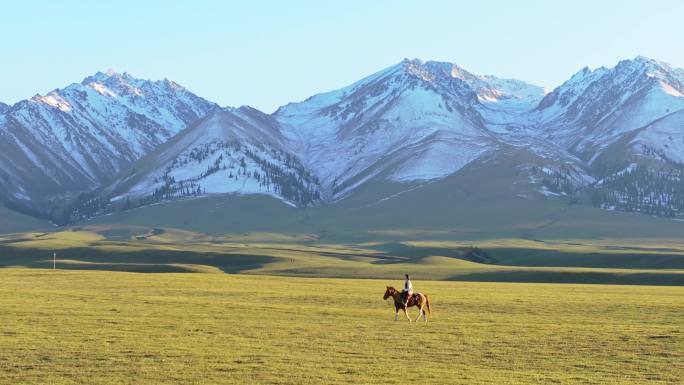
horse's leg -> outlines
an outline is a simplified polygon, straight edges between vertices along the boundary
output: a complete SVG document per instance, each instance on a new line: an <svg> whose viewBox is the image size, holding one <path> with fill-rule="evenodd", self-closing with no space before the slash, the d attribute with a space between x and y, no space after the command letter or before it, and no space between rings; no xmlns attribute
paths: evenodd
<svg viewBox="0 0 684 385"><path fill-rule="evenodd" d="M419 305L418 307L419 311L417 318L415 320L416 324L420 319L421 315L423 314L423 310L422 306Z"/></svg>
<svg viewBox="0 0 684 385"><path fill-rule="evenodd" d="M398 321L398 313L399 309L397 308L396 307L395 316L394 320L397 321Z"/></svg>
<svg viewBox="0 0 684 385"><path fill-rule="evenodd" d="M412 321L408 314L406 306L405 308L404 306L403 310L406 317L410 324Z"/></svg>
<svg viewBox="0 0 684 385"><path fill-rule="evenodd" d="M424 299L426 300L422 303L421 304L421 309L424 322L427 323L427 316L425 311L423 307L427 305L427 299Z"/></svg>

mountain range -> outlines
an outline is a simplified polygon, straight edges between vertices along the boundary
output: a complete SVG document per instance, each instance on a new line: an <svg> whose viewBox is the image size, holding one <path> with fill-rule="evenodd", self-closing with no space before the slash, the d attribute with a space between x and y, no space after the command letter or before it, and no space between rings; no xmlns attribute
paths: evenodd
<svg viewBox="0 0 684 385"><path fill-rule="evenodd" d="M564 199L612 210L635 211L669 218L684 214L684 71L653 59L638 57L620 62L613 68L583 69L552 91L518 80L476 75L452 63L405 60L341 89L315 95L303 101L287 104L270 115L248 106L222 108L169 80L149 81L110 71L96 74L67 87L8 106L0 103L0 193L6 206L62 224L160 202L221 196L236 197L256 194L270 197L296 208L356 203L359 207L396 198L410 191L420 206L421 191L447 185L442 194L495 179L505 167L507 176L481 185L526 200ZM442 199L432 192L429 199Z"/></svg>
<svg viewBox="0 0 684 385"><path fill-rule="evenodd" d="M21 101L6 109L0 117L0 178L3 182L0 192L9 203L38 210L47 200L63 200L110 183L122 168L143 156L181 131L189 124L218 107L186 90L174 82L167 80L153 82L134 78L129 75L110 71L89 76L81 82Z"/></svg>

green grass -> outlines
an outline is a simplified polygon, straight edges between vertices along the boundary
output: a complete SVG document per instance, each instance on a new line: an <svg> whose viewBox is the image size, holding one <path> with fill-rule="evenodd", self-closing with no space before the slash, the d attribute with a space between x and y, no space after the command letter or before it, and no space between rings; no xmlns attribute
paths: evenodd
<svg viewBox="0 0 684 385"><path fill-rule="evenodd" d="M49 222L25 215L9 209L7 208L0 201L0 234L41 230L45 230L55 228Z"/></svg>
<svg viewBox="0 0 684 385"><path fill-rule="evenodd" d="M253 232L289 234L313 234L322 242L343 243L384 242L414 240L460 240L464 241L496 239L607 239L680 238L684 231L684 222L631 213L613 212L591 207L587 202L564 199L542 198L530 184L520 182L524 177L516 164L480 164L476 162L455 174L437 182L425 183L419 188L412 184L394 183L377 179L364 184L350 196L334 203L305 208L294 208L267 196L240 196L230 195L169 202L94 219L83 225L97 224L110 226L133 225L148 227L169 227L210 234Z"/></svg>
<svg viewBox="0 0 684 385"><path fill-rule="evenodd" d="M329 205L307 208L293 208L271 198L259 196L229 196L169 202L94 219L83 225L169 227L211 234L258 232L289 234L314 234L322 240L337 243L416 239L475 240L506 238L556 239L572 238L587 239L673 238L684 233L684 222L675 221L631 213L611 212L581 205L572 205L560 200L532 201L516 197L492 197L484 198L455 193L448 201L441 198L442 191L431 192L431 185L422 189L404 194L395 199L367 204L352 199ZM416 203L419 191L426 196L420 204ZM445 186L434 186L439 190Z"/></svg>
<svg viewBox="0 0 684 385"><path fill-rule="evenodd" d="M684 244L679 239L635 240L629 243L619 240L591 240L537 241L522 239L507 239L467 241L421 240L394 242L371 242L348 244L323 242L312 234L247 233L219 235L209 235L181 230L139 227L88 226L59 232L23 233L0 236L0 267L22 267L47 268L52 266L52 253L57 251L60 268L141 272L214 272L337 278L397 278L408 272L420 279L478 281L684 285ZM472 250L486 257L484 261L472 258Z"/></svg>
<svg viewBox="0 0 684 385"><path fill-rule="evenodd" d="M0 269L0 384L245 384L404 384L411 383L458 384L680 384L684 366L684 288L670 287L486 283L415 281L417 289L431 295L434 313L428 325L392 321L393 309L380 298L386 284L401 284L395 280L307 279L303 278L214 274L137 274L133 273Z"/></svg>
<svg viewBox="0 0 684 385"><path fill-rule="evenodd" d="M163 228L181 229L189 232L218 235L250 233L279 234L284 237L305 235L324 243L338 244L383 243L421 240L464 241L480 241L504 239L577 240L610 240L614 242L637 239L680 239L684 231L684 222L631 213L613 212L592 207L581 199L542 198L533 185L521 182L522 175L519 165L532 161L523 152L506 161L475 162L457 173L441 180L421 184L395 183L380 178L363 184L348 197L330 204L322 204L312 207L296 208L267 196L253 195L226 195L167 202L91 219L75 225L91 226ZM50 229L50 225L0 208L0 233Z"/></svg>

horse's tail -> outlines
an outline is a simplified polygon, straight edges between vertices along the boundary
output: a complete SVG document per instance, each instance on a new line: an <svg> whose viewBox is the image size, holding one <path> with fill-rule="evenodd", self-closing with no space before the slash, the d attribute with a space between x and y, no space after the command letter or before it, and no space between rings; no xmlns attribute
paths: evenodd
<svg viewBox="0 0 684 385"><path fill-rule="evenodd" d="M425 295L426 302L426 306L429 314L431 315L432 314L431 311L430 303L429 299L427 295Z"/></svg>

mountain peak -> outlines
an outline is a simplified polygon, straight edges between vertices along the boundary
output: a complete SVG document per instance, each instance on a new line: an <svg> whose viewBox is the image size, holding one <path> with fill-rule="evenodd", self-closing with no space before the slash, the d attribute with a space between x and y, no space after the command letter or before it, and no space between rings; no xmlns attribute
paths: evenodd
<svg viewBox="0 0 684 385"><path fill-rule="evenodd" d="M81 82L84 86L94 82L104 83L113 82L128 83L138 81L143 81L132 76L126 72L120 73L111 68L103 72L99 71L93 75L87 77Z"/></svg>
<svg viewBox="0 0 684 385"><path fill-rule="evenodd" d="M591 82L596 78L608 70L604 67L600 67L593 70L586 66L574 74L565 82L558 88L563 87L568 85L575 84L587 83Z"/></svg>
<svg viewBox="0 0 684 385"><path fill-rule="evenodd" d="M620 60L613 68L599 67L593 70L586 66L574 74L563 84L559 86L559 88L571 85L583 83L587 85L603 76L610 76L614 77L616 81L631 81L634 77L644 75L650 77L655 77L661 79L670 75L679 78L684 78L684 70L676 68L665 62L644 56L640 55L632 59L628 59Z"/></svg>
<svg viewBox="0 0 684 385"><path fill-rule="evenodd" d="M641 55L639 55L632 59L631 62L636 63L638 63L646 65L654 65L662 67L670 68L674 68L670 64L664 61L657 59ZM626 60L629 61L631 60Z"/></svg>
<svg viewBox="0 0 684 385"><path fill-rule="evenodd" d="M615 69L621 69L625 68L636 69L640 69L648 67L659 67L660 65L656 60L643 56L637 56L633 59L628 59L620 60L615 67Z"/></svg>
<svg viewBox="0 0 684 385"><path fill-rule="evenodd" d="M670 73L671 72L677 72L678 69L663 61L639 55L632 59L621 60L616 66L614 70L624 70L626 69L634 71L639 71L641 72L646 71Z"/></svg>
<svg viewBox="0 0 684 385"><path fill-rule="evenodd" d="M464 78L474 76L464 69L453 63L436 61L426 61L419 59L404 59L401 64L402 67L407 74L412 75L427 81L434 81L434 80L442 77L449 78L458 78L464 81Z"/></svg>
<svg viewBox="0 0 684 385"><path fill-rule="evenodd" d="M165 85L174 90L187 90L183 86L179 84L174 81L167 78L163 78L165 79L163 81Z"/></svg>
<svg viewBox="0 0 684 385"><path fill-rule="evenodd" d="M0 186L0 195L43 197L88 190L111 178L123 168L179 132L190 124L215 109L216 105L197 96L188 91L176 91L163 81L153 82L136 79L125 73L120 74L110 70L106 73L100 72L88 77L81 82L18 102L11 108L3 112L0 121L0 133L6 129L8 120L12 122L12 133L6 137L0 136L0 149L16 148L22 151L19 160L7 161L8 151L0 151L0 170L17 179L12 187Z"/></svg>
<svg viewBox="0 0 684 385"><path fill-rule="evenodd" d="M647 79L652 83L656 83L669 94L680 96L684 93L684 69L674 67L668 63L658 60L642 56L637 56L634 60L621 60L613 70L616 75L624 79L636 78Z"/></svg>

